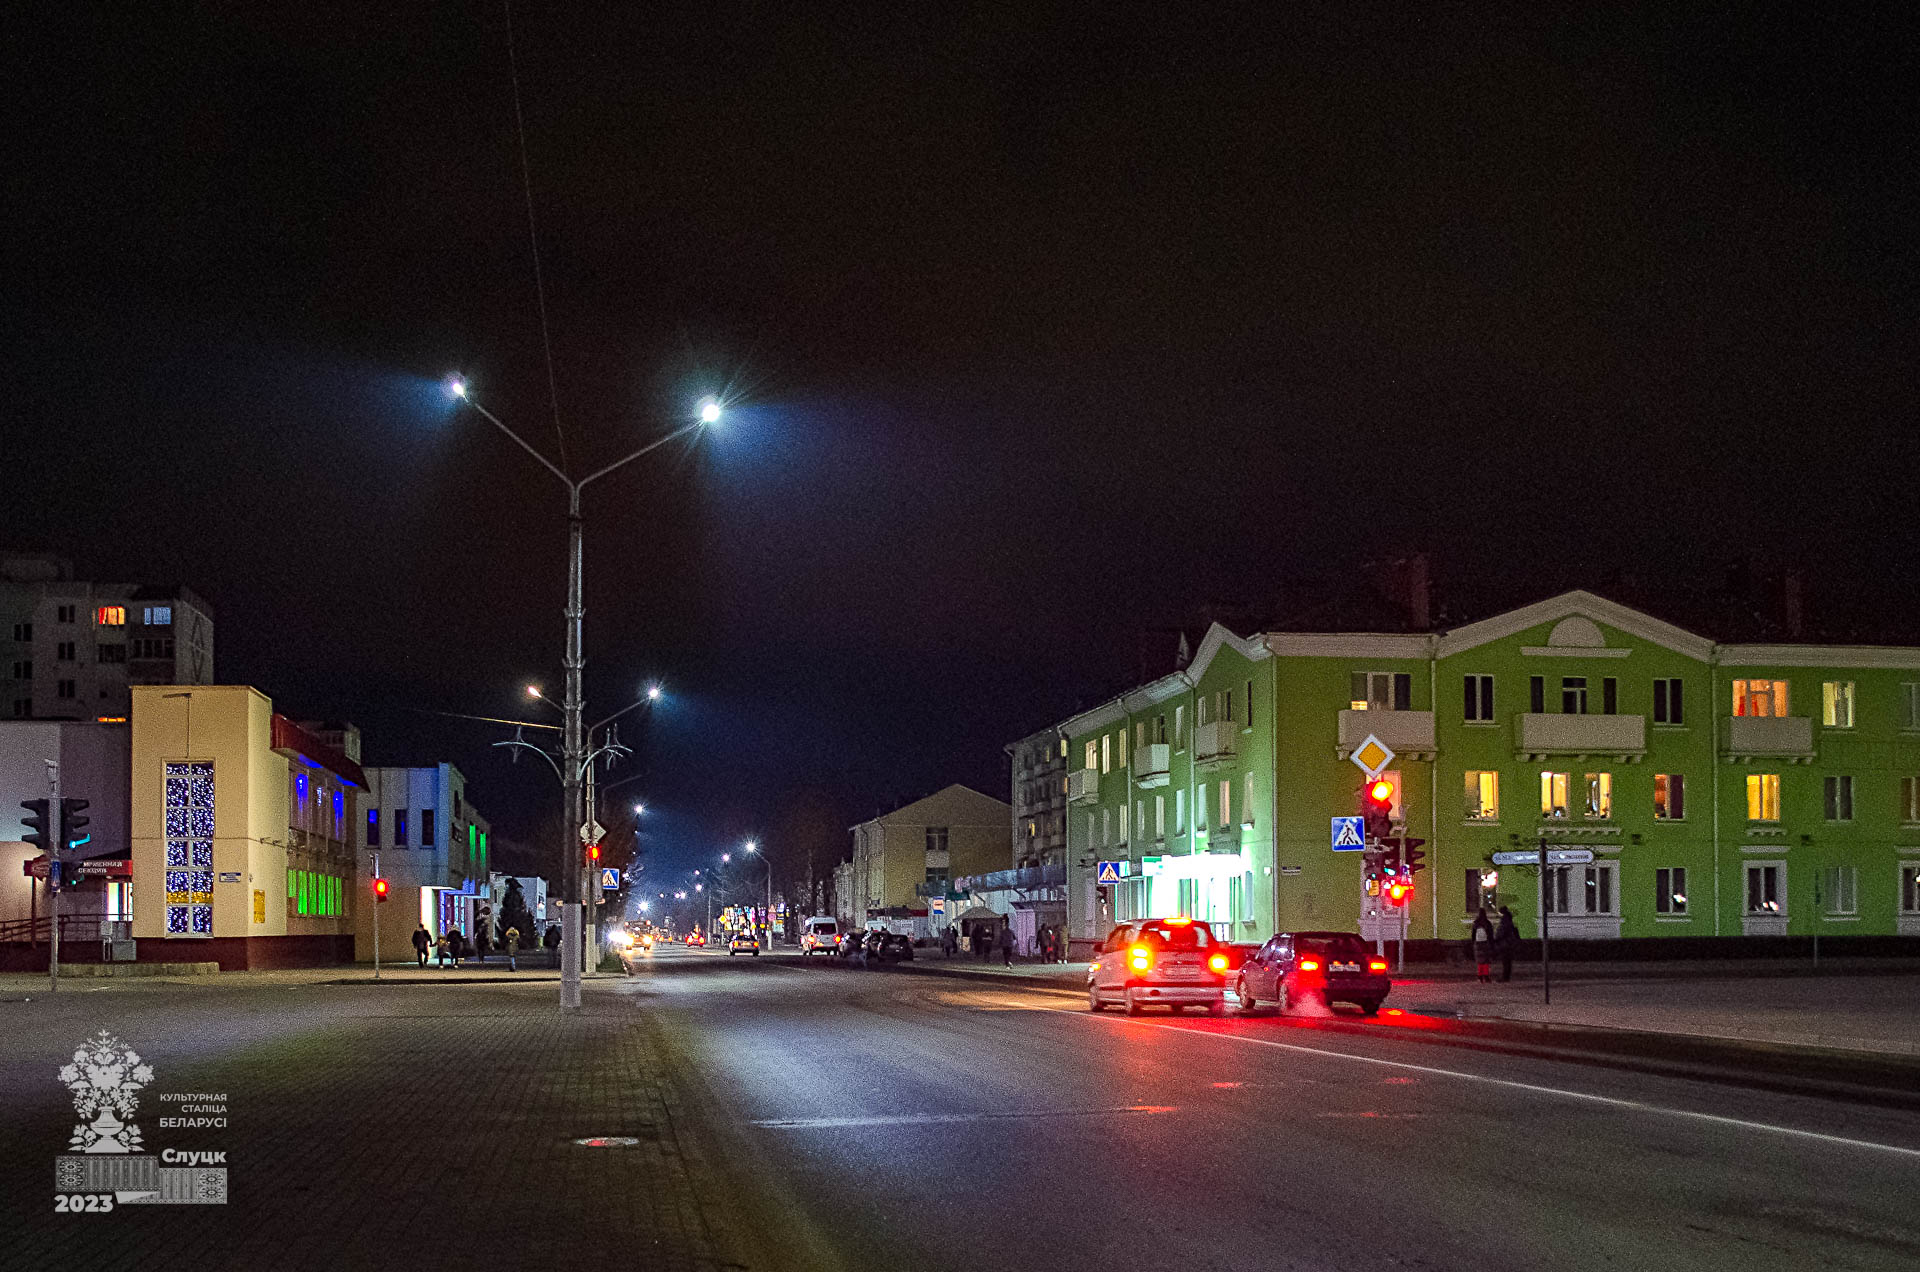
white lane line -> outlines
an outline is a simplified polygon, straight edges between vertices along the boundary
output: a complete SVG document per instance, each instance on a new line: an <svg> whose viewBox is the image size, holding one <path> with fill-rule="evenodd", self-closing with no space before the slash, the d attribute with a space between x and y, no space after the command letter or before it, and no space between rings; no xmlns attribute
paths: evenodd
<svg viewBox="0 0 1920 1272"><path fill-rule="evenodd" d="M1190 1029L1155 1022L1060 1008L1042 1009L1083 1019L1164 1029L1190 1036L1214 1038L1312 1055L1456 1079L1630 1110L1784 1135L1846 1147L1870 1149L1920 1160L1920 1149L1880 1143L1696 1111L1488 1076L1469 1072L1353 1054L1243 1035Z"/></svg>
<svg viewBox="0 0 1920 1272"><path fill-rule="evenodd" d="M1103 1109L946 1113L774 1119L754 1120L749 1125L773 1129L817 1129L966 1123L993 1120L1072 1117L1090 1117L1129 1114L1164 1114L1178 1111L1176 1106L1135 1105Z"/></svg>

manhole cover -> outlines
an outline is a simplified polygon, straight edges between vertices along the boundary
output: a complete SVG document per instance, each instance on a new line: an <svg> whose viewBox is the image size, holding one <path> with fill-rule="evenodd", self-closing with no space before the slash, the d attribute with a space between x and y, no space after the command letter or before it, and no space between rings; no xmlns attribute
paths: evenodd
<svg viewBox="0 0 1920 1272"><path fill-rule="evenodd" d="M574 1139L575 1145L598 1148L616 1148L637 1146L643 1142L639 1138L627 1136L598 1136Z"/></svg>

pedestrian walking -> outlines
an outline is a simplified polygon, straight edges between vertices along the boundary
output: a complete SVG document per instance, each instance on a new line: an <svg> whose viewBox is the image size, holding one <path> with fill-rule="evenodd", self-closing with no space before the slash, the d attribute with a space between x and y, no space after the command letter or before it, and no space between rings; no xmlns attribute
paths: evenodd
<svg viewBox="0 0 1920 1272"><path fill-rule="evenodd" d="M473 947L477 962L484 964L486 956L492 946L492 922L489 910L483 906L477 918Z"/></svg>
<svg viewBox="0 0 1920 1272"><path fill-rule="evenodd" d="M424 969L428 964L428 953L433 944L433 939L422 923L416 929L411 938L413 948L416 950L418 965Z"/></svg>
<svg viewBox="0 0 1920 1272"><path fill-rule="evenodd" d="M955 956L958 951L958 943L957 930L954 925L949 924L944 931L942 942L944 956L949 959Z"/></svg>
<svg viewBox="0 0 1920 1272"><path fill-rule="evenodd" d="M442 932L435 942L438 964L443 969L448 966L450 957L450 939L448 933Z"/></svg>
<svg viewBox="0 0 1920 1272"><path fill-rule="evenodd" d="M1477 970L1477 975L1479 983L1490 983L1492 951L1495 939L1494 928L1483 905L1473 922L1470 935L1470 941Z"/></svg>
<svg viewBox="0 0 1920 1272"><path fill-rule="evenodd" d="M1015 941L1010 922L1001 927L998 941L1004 964L1007 968L1011 967Z"/></svg>
<svg viewBox="0 0 1920 1272"><path fill-rule="evenodd" d="M1500 980L1504 983L1510 981L1513 958L1520 938L1510 907L1499 906L1500 921L1494 937L1494 948L1501 960L1502 968Z"/></svg>
<svg viewBox="0 0 1920 1272"><path fill-rule="evenodd" d="M508 958L510 970L517 971L517 953L520 942L520 933L517 927L510 926L506 930L503 937L503 947Z"/></svg>
<svg viewBox="0 0 1920 1272"><path fill-rule="evenodd" d="M467 941L463 932L456 926L449 935L449 951L453 960L453 966L457 969L462 965L462 961L466 954Z"/></svg>

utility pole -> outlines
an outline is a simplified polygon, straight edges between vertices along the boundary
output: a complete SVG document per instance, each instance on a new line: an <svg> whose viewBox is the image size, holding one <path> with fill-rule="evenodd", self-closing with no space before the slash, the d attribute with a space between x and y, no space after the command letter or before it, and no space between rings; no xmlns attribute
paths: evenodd
<svg viewBox="0 0 1920 1272"><path fill-rule="evenodd" d="M1541 836L1538 846L1541 887L1540 926L1542 956L1544 1001L1547 1006L1551 1004L1551 973L1549 931L1549 918L1554 880L1549 872L1547 841Z"/></svg>
<svg viewBox="0 0 1920 1272"><path fill-rule="evenodd" d="M381 980L380 941L380 912L378 908L380 898L377 890L381 876L379 847L373 847L372 852L374 898L371 904L371 917L373 940L374 980Z"/></svg>
<svg viewBox="0 0 1920 1272"><path fill-rule="evenodd" d="M49 992L57 992L60 951L60 908L59 897L62 890L65 836L59 760L46 760L46 767L49 786L49 872L50 952L49 965L50 981Z"/></svg>

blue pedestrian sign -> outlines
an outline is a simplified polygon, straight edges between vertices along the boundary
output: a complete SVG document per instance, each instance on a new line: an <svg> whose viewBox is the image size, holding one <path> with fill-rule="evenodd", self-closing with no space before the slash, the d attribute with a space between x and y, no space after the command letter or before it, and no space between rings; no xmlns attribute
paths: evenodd
<svg viewBox="0 0 1920 1272"><path fill-rule="evenodd" d="M621 886L620 869L613 867L603 867L600 872L600 883L602 888L609 889L617 889Z"/></svg>
<svg viewBox="0 0 1920 1272"><path fill-rule="evenodd" d="M1364 851L1365 843L1363 817L1356 816L1336 816L1331 818L1331 847L1334 852L1351 851Z"/></svg>
<svg viewBox="0 0 1920 1272"><path fill-rule="evenodd" d="M1131 863L1126 861L1112 861L1102 860L1097 863L1096 883L1101 884L1117 884L1127 877Z"/></svg>

